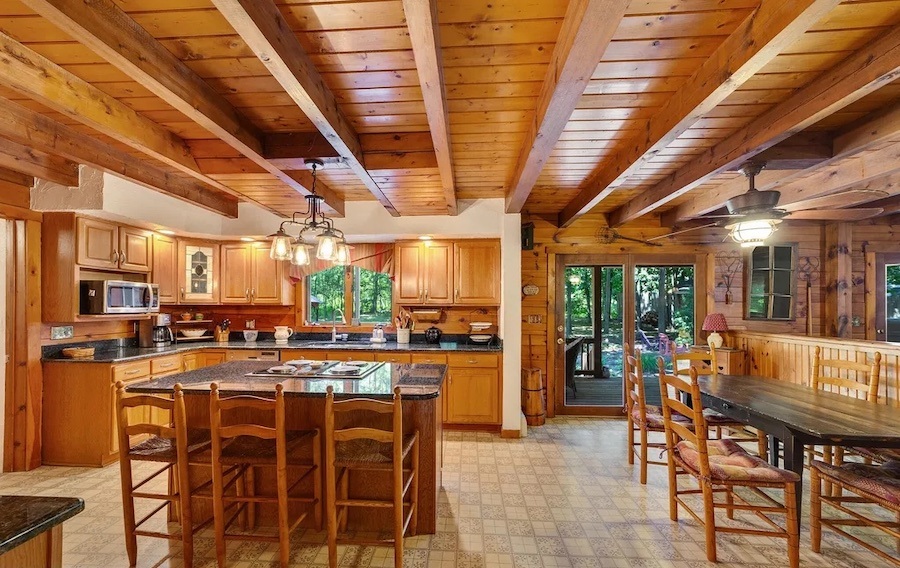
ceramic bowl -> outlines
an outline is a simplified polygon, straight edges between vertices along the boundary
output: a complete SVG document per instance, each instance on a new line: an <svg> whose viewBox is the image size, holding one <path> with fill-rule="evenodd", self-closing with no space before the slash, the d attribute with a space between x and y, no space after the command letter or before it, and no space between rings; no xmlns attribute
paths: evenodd
<svg viewBox="0 0 900 568"><path fill-rule="evenodd" d="M203 336L207 330L203 329L184 329L179 332L186 337L191 338L197 338Z"/></svg>
<svg viewBox="0 0 900 568"><path fill-rule="evenodd" d="M258 334L258 330L244 330L243 333L244 340L248 342L253 342L257 341Z"/></svg>

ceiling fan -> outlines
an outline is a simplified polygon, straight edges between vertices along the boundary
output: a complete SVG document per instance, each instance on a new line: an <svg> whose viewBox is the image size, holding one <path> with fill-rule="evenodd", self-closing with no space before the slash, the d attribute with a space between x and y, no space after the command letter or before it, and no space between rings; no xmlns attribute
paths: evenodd
<svg viewBox="0 0 900 568"><path fill-rule="evenodd" d="M726 227L731 229L730 236L737 242L747 247L759 245L775 231L777 225L786 219L836 221L858 221L877 216L883 212L883 207L841 209L874 200L887 194L881 190L848 190L829 195L800 201L778 208L781 192L773 190L756 190L755 179L766 164L758 162L750 162L741 167L740 171L748 178L748 191L725 202L726 213L701 216L701 220L716 220L706 224L677 230L648 240L654 241L699 229L715 227Z"/></svg>

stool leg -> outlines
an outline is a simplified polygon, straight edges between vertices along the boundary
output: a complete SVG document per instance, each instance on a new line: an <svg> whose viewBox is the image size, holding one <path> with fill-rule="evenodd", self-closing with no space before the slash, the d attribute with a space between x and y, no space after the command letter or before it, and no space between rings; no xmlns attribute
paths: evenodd
<svg viewBox="0 0 900 568"><path fill-rule="evenodd" d="M171 495L175 495L179 492L177 474L174 470L177 464L172 464L172 465L167 472L168 493ZM179 518L178 506L175 501L169 501L167 508L167 522L177 522Z"/></svg>
<svg viewBox="0 0 900 568"><path fill-rule="evenodd" d="M394 523L394 550L395 568L403 568L403 524L404 518L403 497L403 466L402 461L399 463L394 462L393 477Z"/></svg>
<svg viewBox="0 0 900 568"><path fill-rule="evenodd" d="M342 481L339 489L340 497L343 501L349 498L349 483L351 471L350 468L344 468ZM340 522L339 531L342 532L346 532L347 528L349 513L349 508L347 508L345 513Z"/></svg>
<svg viewBox="0 0 900 568"><path fill-rule="evenodd" d="M410 535L417 535L417 518L419 513L418 506L419 467L419 439L415 440L411 453L412 464L411 465L411 474L413 477L410 489L411 494L410 497L411 506L413 513L410 522Z"/></svg>
<svg viewBox="0 0 900 568"><path fill-rule="evenodd" d="M634 465L634 459L635 431L634 427L633 420L629 414L627 421L627 441L629 450L628 455L628 465Z"/></svg>
<svg viewBox="0 0 900 568"><path fill-rule="evenodd" d="M317 530L321 531L323 527L323 504L322 481L322 454L321 437L317 428L313 440L312 457L314 470L313 475L313 495L316 500L314 507L314 516Z"/></svg>
<svg viewBox="0 0 900 568"><path fill-rule="evenodd" d="M330 568L336 568L337 564L337 519L335 486L336 480L333 449L327 444L326 449L325 476L326 476L325 491L325 508L327 516L327 538L329 562Z"/></svg>
<svg viewBox="0 0 900 568"><path fill-rule="evenodd" d="M245 490L245 494L249 497L255 496L255 468L252 466L248 466L245 479L246 483ZM257 507L256 503L251 501L247 503L247 507L246 511L247 517L247 525L251 531L256 528L257 512Z"/></svg>
<svg viewBox="0 0 900 568"><path fill-rule="evenodd" d="M281 568L288 568L290 550L290 528L288 514L288 498L286 456L280 455L276 469L276 479L278 503L278 524L280 563ZM281 455L286 452L283 447L278 450Z"/></svg>
<svg viewBox="0 0 900 568"><path fill-rule="evenodd" d="M811 471L810 488L811 486L810 507L810 533L811 549L817 553L821 553L821 520L822 516L821 497L821 480L818 471L814 467ZM788 498L786 494L786 502Z"/></svg>
<svg viewBox="0 0 900 568"><path fill-rule="evenodd" d="M193 528L189 464L184 460L179 460L175 465L175 469L177 473L176 480L178 487L179 504L178 511L181 525L184 561L184 568L192 568L193 564Z"/></svg>
<svg viewBox="0 0 900 568"><path fill-rule="evenodd" d="M130 459L128 459L126 450L124 448L120 453L120 474L122 490L123 508L123 514L125 529L125 544L130 566L136 566L137 545L135 531L135 514L133 493L133 482Z"/></svg>
<svg viewBox="0 0 900 568"><path fill-rule="evenodd" d="M221 466L214 451L213 458L212 476L213 498L213 510L215 537L216 555L219 568L225 568L226 562L225 521L223 478ZM236 484L241 483L238 480Z"/></svg>
<svg viewBox="0 0 900 568"><path fill-rule="evenodd" d="M239 518L239 526L242 531L246 531L248 526L248 511L250 504L245 502L238 501L238 507L240 507ZM234 486L235 490L235 495L240 498L245 496L247 473L242 473L240 477L236 482ZM246 471L249 472L252 468L248 467Z"/></svg>

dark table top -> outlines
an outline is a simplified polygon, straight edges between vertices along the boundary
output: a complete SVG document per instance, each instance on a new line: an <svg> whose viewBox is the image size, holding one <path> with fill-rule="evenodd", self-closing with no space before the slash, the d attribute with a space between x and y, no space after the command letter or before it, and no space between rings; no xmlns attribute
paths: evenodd
<svg viewBox="0 0 900 568"><path fill-rule="evenodd" d="M784 423L794 432L812 439L866 443L886 442L891 445L900 444L900 410L883 404L878 404L779 380L750 376L720 375L699 377L700 391L707 397L712 397L728 404L733 409L750 413Z"/></svg>
<svg viewBox="0 0 900 568"><path fill-rule="evenodd" d="M113 349L97 349L93 357L70 359L60 355L44 358L43 362L68 362L83 363L87 362L106 363L113 363L129 361L208 349L286 350L293 349L335 351L410 352L490 352L499 353L503 350L496 345L470 344L455 342L444 342L437 344L416 343L402 344L391 342L379 344L359 341L347 342L334 342L303 340L292 340L285 344L277 344L271 340L255 342L236 341L222 342L205 341L181 343L159 348L122 347Z"/></svg>
<svg viewBox="0 0 900 568"><path fill-rule="evenodd" d="M447 369L447 365L431 364L384 364L368 375L360 379L349 378L333 379L266 377L246 377L247 373L263 370L279 363L262 361L240 361L226 363L186 372L173 374L128 388L128 392L158 394L172 392L176 383L181 383L187 394L208 394L210 383L217 382L222 395L272 394L277 383L283 384L285 396L314 397L324 397L328 385L333 386L336 396L347 395L388 399L393 396L393 387L400 385L402 397L408 399L427 399L437 397L443 384Z"/></svg>
<svg viewBox="0 0 900 568"><path fill-rule="evenodd" d="M0 555L20 545L81 512L84 508L84 501L79 498L51 497L16 496L0 496Z"/></svg>

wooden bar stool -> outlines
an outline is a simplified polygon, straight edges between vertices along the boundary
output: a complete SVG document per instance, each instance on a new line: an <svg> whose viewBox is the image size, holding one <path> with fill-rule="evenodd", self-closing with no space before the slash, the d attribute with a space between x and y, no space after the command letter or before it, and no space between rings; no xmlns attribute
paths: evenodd
<svg viewBox="0 0 900 568"><path fill-rule="evenodd" d="M193 527L191 509L191 491L188 469L190 460L210 447L209 432L187 430L182 384L175 384L173 399L150 395L125 396L125 383L118 381L116 386L119 450L126 546L130 565L135 567L137 559L137 535L169 539L180 539L183 545L184 567L192 567L194 533L206 524ZM167 506L170 512L177 505L181 527L180 535L140 529L143 524ZM136 461L163 463L161 468L135 485L133 478L132 464ZM135 519L135 498L163 501L139 521ZM169 475L167 493L154 493L144 486L164 473ZM171 426L149 423L154 411L168 412L171 419ZM139 437L146 438L132 446L132 438Z"/></svg>
<svg viewBox="0 0 900 568"><path fill-rule="evenodd" d="M374 545L394 543L395 568L401 568L403 564L403 537L408 527L410 536L416 534L419 455L418 433L403 435L400 387L395 387L393 401L387 402L365 399L335 401L332 386L327 386L325 412L325 460L328 550L330 567L337 567L337 543ZM349 507L393 509L393 538L375 541L345 538L339 538L338 529L345 530ZM349 497L350 470L374 470L392 473L392 498L388 500ZM362 412L392 415L392 429L359 426L359 416ZM336 428L337 414L342 414L352 426ZM410 460L409 466L404 469L404 462L408 456Z"/></svg>
<svg viewBox="0 0 900 568"><path fill-rule="evenodd" d="M319 531L322 525L321 474L321 442L319 430L287 430L285 424L285 405L282 384L275 385L275 400L246 395L224 398L220 397L217 383L211 383L210 412L212 447L211 457L212 465L213 507L218 567L226 566L226 540L247 540L279 543L279 564L284 568L288 566L290 549L290 532L309 516L310 510L303 511L292 524L289 520L289 503L296 502L309 504ZM233 534L226 531L239 515L249 520L249 529L255 527L255 504L277 504L277 536L257 534ZM274 467L276 476L276 495L257 494L253 485L256 467ZM274 426L261 425L246 418L255 413L262 416L274 416ZM295 491L299 485L312 477L312 494L296 495ZM289 468L298 472L297 479L289 485ZM236 474L226 482L227 469L237 468ZM233 487L236 494L229 494ZM226 513L232 514L226 520Z"/></svg>

